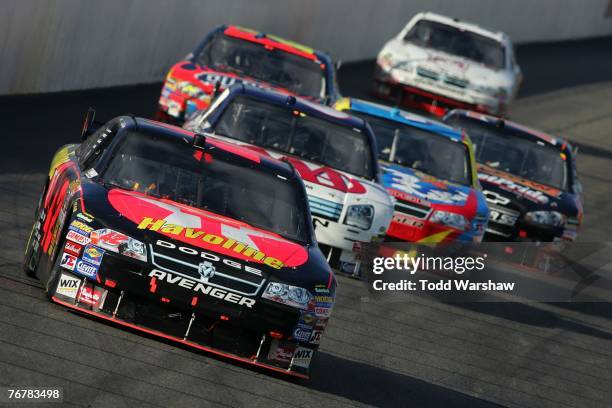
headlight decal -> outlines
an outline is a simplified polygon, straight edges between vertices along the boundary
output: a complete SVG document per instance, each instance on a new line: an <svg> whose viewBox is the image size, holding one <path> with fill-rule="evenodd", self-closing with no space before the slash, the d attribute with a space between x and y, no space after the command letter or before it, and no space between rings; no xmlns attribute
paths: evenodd
<svg viewBox="0 0 612 408"><path fill-rule="evenodd" d="M286 305L304 310L308 310L313 297L309 291L303 288L278 282L269 282L262 295L262 298Z"/></svg>
<svg viewBox="0 0 612 408"><path fill-rule="evenodd" d="M147 261L147 253L145 244L124 234L105 227L92 232L90 236L92 244L104 249L145 262Z"/></svg>
<svg viewBox="0 0 612 408"><path fill-rule="evenodd" d="M367 230L371 228L374 217L375 211L373 206L368 204L369 205L352 205L347 208L347 212L345 217L344 224L348 225L365 230Z"/></svg>
<svg viewBox="0 0 612 408"><path fill-rule="evenodd" d="M463 215L447 211L438 210L434 210L428 221L447 226L457 229L462 230L466 230L469 226L469 222Z"/></svg>
<svg viewBox="0 0 612 408"><path fill-rule="evenodd" d="M559 212L555 211L549 211L541 210L539 211L534 211L526 213L524 217L526 221L531 222L537 224L558 227L565 225L567 217Z"/></svg>

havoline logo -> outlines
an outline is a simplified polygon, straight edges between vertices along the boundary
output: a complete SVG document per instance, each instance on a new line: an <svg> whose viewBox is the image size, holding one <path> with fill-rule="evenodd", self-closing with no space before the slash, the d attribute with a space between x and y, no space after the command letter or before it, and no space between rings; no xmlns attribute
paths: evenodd
<svg viewBox="0 0 612 408"><path fill-rule="evenodd" d="M191 228L176 224L171 224L162 219L156 219L148 217L144 217L137 227L139 229L146 229L152 231L160 231L168 234L191 239L200 239L206 243L213 246L218 246L257 261L260 261L273 268L279 269L285 266L283 262L276 258L268 256L263 252L237 240L218 235L212 234L197 228Z"/></svg>

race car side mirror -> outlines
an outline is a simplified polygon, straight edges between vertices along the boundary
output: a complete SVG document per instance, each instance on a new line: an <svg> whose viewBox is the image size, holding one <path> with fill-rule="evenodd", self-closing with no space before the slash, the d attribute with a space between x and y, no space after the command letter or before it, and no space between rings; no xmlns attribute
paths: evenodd
<svg viewBox="0 0 612 408"><path fill-rule="evenodd" d="M95 132L94 124L95 120L95 116L96 112L93 108L89 107L84 121L81 135L81 139L83 140L87 139L87 137Z"/></svg>
<svg viewBox="0 0 612 408"><path fill-rule="evenodd" d="M201 150L205 150L206 148L206 139L205 135L199 133L195 133L193 141L193 146L198 149Z"/></svg>
<svg viewBox="0 0 612 408"><path fill-rule="evenodd" d="M335 67L336 71L340 69L342 65L342 61L341 60L337 60L335 63Z"/></svg>

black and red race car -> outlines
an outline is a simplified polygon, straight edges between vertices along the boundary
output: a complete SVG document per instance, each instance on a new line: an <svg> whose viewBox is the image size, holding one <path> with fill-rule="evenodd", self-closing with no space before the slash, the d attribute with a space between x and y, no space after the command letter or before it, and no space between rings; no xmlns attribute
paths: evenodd
<svg viewBox="0 0 612 408"><path fill-rule="evenodd" d="M169 123L180 124L193 112L207 108L216 95L234 83L244 83L259 87L274 89L291 95L300 96L321 103L331 104L340 97L336 77L336 66L327 54L271 34L233 25L227 26L223 25L208 33L194 51L178 62L168 71L161 93L156 118Z"/></svg>
<svg viewBox="0 0 612 408"><path fill-rule="evenodd" d="M91 110L84 124L83 143L64 146L56 153L39 203L24 260L25 271L40 278L51 300L72 309L206 351L302 378L308 378L310 361L317 348L334 304L336 280L315 240L304 184L291 164L166 124L128 116L117 117L95 130Z"/></svg>
<svg viewBox="0 0 612 408"><path fill-rule="evenodd" d="M484 241L575 241L583 219L582 188L575 163L576 151L568 141L502 118L466 110L453 110L444 117L445 122L467 132L474 145L479 180L490 209L490 217Z"/></svg>

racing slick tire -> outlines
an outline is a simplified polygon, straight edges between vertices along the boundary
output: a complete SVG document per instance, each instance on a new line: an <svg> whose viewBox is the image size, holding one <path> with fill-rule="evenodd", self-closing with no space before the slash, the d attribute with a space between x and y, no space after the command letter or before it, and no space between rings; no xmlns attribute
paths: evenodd
<svg viewBox="0 0 612 408"><path fill-rule="evenodd" d="M57 285L61 272L62 268L60 266L61 257L59 255L61 251L56 251L53 262L50 262L50 269L49 273L48 278L44 284L44 290L45 294L49 301L52 301L52 297L54 296ZM63 238L58 244L58 249L65 244L65 240Z"/></svg>
<svg viewBox="0 0 612 408"><path fill-rule="evenodd" d="M52 300L52 296L55 294L55 290L61 274L62 269L60 265L62 249L63 249L66 241L66 235L68 231L68 227L73 219L73 214L71 210L66 216L63 224L61 230L57 244L54 249L54 253L50 254L49 265L49 271L47 280L44 283L44 288L45 294L50 301ZM72 208L71 204L68 208Z"/></svg>
<svg viewBox="0 0 612 408"><path fill-rule="evenodd" d="M46 181L44 187L43 185L43 190L39 198L34 215L34 221L26 247L26 250L24 255L23 268L24 272L28 277L33 278L38 278L37 274L37 270L38 264L40 257L40 252L34 250L33 242L34 234L36 227L37 222L39 222L40 212L42 205L43 200L47 186L47 182Z"/></svg>

